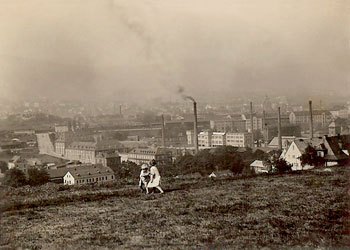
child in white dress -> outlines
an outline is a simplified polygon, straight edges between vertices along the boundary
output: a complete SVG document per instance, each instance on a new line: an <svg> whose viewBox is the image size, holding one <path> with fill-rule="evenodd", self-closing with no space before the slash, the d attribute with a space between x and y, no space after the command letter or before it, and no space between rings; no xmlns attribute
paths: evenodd
<svg viewBox="0 0 350 250"><path fill-rule="evenodd" d="M160 181L161 177L158 170L156 166L156 164L155 160L152 160L151 162L150 177L150 181L148 183L147 187L150 188L157 188L161 193L165 193L164 192L160 186Z"/></svg>
<svg viewBox="0 0 350 250"><path fill-rule="evenodd" d="M139 187L140 187L142 191L146 191L147 195L149 193L148 188L148 183L150 179L150 175L149 168L147 164L143 164L141 167L141 169L139 181Z"/></svg>

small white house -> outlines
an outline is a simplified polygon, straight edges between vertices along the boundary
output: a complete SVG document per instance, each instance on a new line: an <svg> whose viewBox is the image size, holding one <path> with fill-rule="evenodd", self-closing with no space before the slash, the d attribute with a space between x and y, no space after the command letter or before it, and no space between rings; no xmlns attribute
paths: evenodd
<svg viewBox="0 0 350 250"><path fill-rule="evenodd" d="M229 170L221 170L219 171L215 171L211 173L208 177L212 179L219 178L229 177L233 176L233 173Z"/></svg>
<svg viewBox="0 0 350 250"><path fill-rule="evenodd" d="M249 165L254 169L255 173L268 173L269 171L269 167L264 161L260 160L255 160L254 162Z"/></svg>
<svg viewBox="0 0 350 250"><path fill-rule="evenodd" d="M69 172L67 172L63 179L64 179L64 185L74 185L75 183L75 179L71 173Z"/></svg>

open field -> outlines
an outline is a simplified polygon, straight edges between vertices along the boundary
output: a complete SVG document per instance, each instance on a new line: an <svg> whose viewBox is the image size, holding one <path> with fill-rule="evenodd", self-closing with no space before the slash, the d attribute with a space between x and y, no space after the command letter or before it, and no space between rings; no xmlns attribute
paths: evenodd
<svg viewBox="0 0 350 250"><path fill-rule="evenodd" d="M164 195L158 194L144 195L134 186L117 183L100 187L90 186L75 188L65 188L51 184L38 188L2 189L2 194L0 231L0 249L13 249L17 247L32 249L226 249L239 248L260 249L264 247L277 249L284 248L350 248L349 197L349 185L350 167L337 167L331 172L311 171L281 175L261 176L250 178L230 178L214 181L202 179L179 180L164 180L164 186L167 191Z"/></svg>

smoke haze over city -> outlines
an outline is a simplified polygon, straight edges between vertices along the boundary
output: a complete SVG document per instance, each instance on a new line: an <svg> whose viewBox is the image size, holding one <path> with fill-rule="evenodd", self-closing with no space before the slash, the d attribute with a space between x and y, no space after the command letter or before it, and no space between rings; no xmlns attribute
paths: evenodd
<svg viewBox="0 0 350 250"><path fill-rule="evenodd" d="M0 6L0 99L19 99L44 97L65 100L87 100L115 99L123 101L146 101L152 98L170 99L177 96L179 86L190 96L205 98L230 98L251 92L290 95L313 95L329 93L348 95L350 82L350 51L349 47L350 29L350 2L345 0L262 1L258 0L242 1L221 0L217 1L204 0L122 1L118 0L90 1L83 0L69 1L63 0L37 1L2 0Z"/></svg>

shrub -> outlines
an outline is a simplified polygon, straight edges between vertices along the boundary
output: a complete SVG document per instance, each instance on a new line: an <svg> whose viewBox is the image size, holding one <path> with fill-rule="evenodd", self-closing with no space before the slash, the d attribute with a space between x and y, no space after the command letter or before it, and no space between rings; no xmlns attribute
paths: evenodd
<svg viewBox="0 0 350 250"><path fill-rule="evenodd" d="M14 168L9 170L5 173L3 184L8 186L17 187L23 186L27 183L25 175L21 170Z"/></svg>

